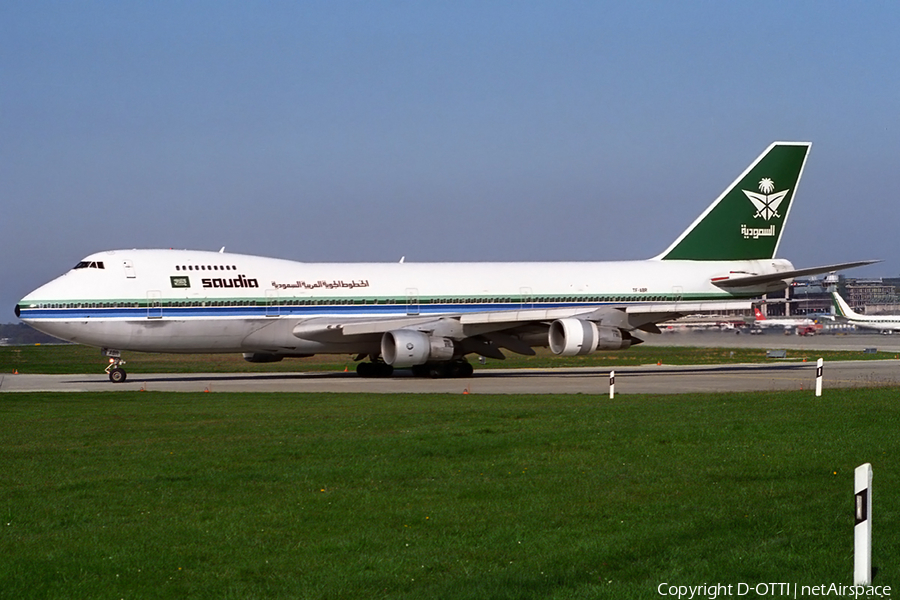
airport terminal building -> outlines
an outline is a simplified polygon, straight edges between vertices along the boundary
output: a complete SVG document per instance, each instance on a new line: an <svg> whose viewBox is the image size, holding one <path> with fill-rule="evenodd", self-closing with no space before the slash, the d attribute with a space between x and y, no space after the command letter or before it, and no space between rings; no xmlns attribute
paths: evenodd
<svg viewBox="0 0 900 600"><path fill-rule="evenodd" d="M795 280L792 285L783 292L766 295L766 312L768 316L798 316L827 313L832 313L831 289L836 289L853 309L862 314L893 314L900 313L900 296L897 291L900 282L900 278L847 278L843 276L831 275L825 278L806 277Z"/></svg>

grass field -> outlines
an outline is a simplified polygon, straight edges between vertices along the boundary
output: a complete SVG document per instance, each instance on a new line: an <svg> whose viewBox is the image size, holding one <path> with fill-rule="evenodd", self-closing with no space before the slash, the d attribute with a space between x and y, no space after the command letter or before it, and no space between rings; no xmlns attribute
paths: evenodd
<svg viewBox="0 0 900 600"><path fill-rule="evenodd" d="M567 357L554 356L547 349L538 349L535 357L512 355L505 360L489 360L482 366L470 356L475 368L538 368L592 366L622 367L661 362L669 365L773 362L766 358L766 350L751 348L727 348L659 347L637 346L623 351L599 352L587 356ZM254 364L244 361L240 354L185 355L126 352L123 357L127 360L126 370L131 374L153 373L290 372L355 370L356 364L349 355L324 355L301 359L287 359L276 363ZM99 349L76 345L0 346L0 373L18 372L36 374L100 373L107 364ZM814 351L806 352L787 350L788 360L813 360L822 356L826 361L847 360L875 360L896 359L898 355L888 352L866 353L845 351Z"/></svg>
<svg viewBox="0 0 900 600"><path fill-rule="evenodd" d="M847 389L815 399L804 393L603 397L583 396L350 395L105 393L99 394L7 394L0 397L0 433L3 473L0 483L0 598L658 598L657 586L747 582L852 583L853 469L864 461L874 464L874 561L879 586L898 583L900 416L896 389Z"/></svg>

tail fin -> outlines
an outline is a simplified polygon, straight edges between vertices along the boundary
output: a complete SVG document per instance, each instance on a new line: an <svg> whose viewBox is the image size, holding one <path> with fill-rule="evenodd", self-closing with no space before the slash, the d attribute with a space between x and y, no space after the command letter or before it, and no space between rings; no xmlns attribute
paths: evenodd
<svg viewBox="0 0 900 600"><path fill-rule="evenodd" d="M661 260L744 260L767 259L775 256L811 144L807 142L775 142L766 149L694 222L669 248L655 258Z"/></svg>
<svg viewBox="0 0 900 600"><path fill-rule="evenodd" d="M851 307L847 303L835 290L832 294L832 303L834 308L835 316L850 319L859 318L861 315L853 311Z"/></svg>
<svg viewBox="0 0 900 600"><path fill-rule="evenodd" d="M766 320L766 316L760 311L758 307L754 307L755 315L755 319L757 322Z"/></svg>

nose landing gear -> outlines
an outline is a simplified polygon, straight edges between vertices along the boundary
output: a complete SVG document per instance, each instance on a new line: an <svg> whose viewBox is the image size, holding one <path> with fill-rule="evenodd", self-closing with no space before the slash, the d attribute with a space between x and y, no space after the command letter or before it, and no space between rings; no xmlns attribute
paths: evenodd
<svg viewBox="0 0 900 600"><path fill-rule="evenodd" d="M125 362L121 357L121 351L110 349L102 349L102 355L109 357L109 364L104 371L108 374L111 383L121 383L125 382L127 375L126 371L120 366L125 364Z"/></svg>

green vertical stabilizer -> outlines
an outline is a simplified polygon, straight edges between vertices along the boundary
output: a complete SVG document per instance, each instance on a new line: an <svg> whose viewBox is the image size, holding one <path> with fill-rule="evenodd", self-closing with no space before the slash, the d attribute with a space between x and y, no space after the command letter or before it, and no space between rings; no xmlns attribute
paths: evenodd
<svg viewBox="0 0 900 600"><path fill-rule="evenodd" d="M810 146L809 142L777 142L768 147L757 159L668 249L655 258L663 260L745 260L768 259L775 256Z"/></svg>
<svg viewBox="0 0 900 600"><path fill-rule="evenodd" d="M837 291L831 293L832 297L832 304L835 316L847 319L850 318L859 317L846 302L839 294Z"/></svg>

